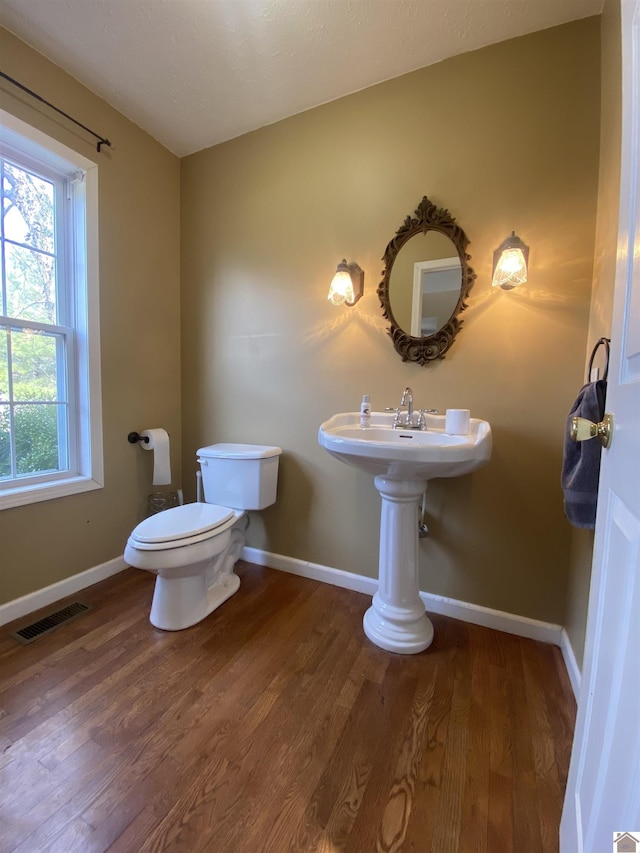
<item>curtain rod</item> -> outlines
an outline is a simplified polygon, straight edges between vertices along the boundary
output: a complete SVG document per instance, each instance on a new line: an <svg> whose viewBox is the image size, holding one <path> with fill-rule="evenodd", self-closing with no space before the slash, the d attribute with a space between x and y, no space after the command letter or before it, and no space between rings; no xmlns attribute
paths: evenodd
<svg viewBox="0 0 640 853"><path fill-rule="evenodd" d="M26 93L54 110L90 134L97 139L97 152L101 154L101 147L104 145L111 147L111 142L106 138L95 132L44 98L22 84L5 73L0 70L0 76L16 86Z"/></svg>

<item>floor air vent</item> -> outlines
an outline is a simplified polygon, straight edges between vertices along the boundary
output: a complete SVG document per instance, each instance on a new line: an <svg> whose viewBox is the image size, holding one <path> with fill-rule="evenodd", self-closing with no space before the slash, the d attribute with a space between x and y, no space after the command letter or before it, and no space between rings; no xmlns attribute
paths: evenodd
<svg viewBox="0 0 640 853"><path fill-rule="evenodd" d="M61 625L81 615L91 609L91 607L79 602L75 602L14 632L11 635L24 644L30 643Z"/></svg>

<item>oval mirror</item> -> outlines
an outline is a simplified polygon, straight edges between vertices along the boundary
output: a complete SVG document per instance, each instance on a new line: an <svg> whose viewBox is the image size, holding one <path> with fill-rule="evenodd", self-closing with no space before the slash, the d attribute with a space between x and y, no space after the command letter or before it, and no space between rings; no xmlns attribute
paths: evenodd
<svg viewBox="0 0 640 853"><path fill-rule="evenodd" d="M470 257L466 252L468 239L448 211L437 207L425 196L416 210L414 218L408 216L386 249L383 258L385 262L384 278L377 289L384 315L390 322L389 334L397 351L404 361L412 361L422 364L445 356L462 324L459 315L467 306L465 301L476 277L468 263Z"/></svg>

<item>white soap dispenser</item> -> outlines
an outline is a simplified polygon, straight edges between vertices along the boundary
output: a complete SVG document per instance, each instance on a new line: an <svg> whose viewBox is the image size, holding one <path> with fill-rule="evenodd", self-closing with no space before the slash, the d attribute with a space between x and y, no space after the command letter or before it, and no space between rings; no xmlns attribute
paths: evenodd
<svg viewBox="0 0 640 853"><path fill-rule="evenodd" d="M370 395L363 395L360 410L360 427L369 427L371 420L371 412Z"/></svg>

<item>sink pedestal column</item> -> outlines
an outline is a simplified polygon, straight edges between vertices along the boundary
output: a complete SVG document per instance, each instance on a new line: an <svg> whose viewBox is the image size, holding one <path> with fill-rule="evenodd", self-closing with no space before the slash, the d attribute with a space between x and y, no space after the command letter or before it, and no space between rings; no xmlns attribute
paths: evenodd
<svg viewBox="0 0 640 853"><path fill-rule="evenodd" d="M426 488L426 481L414 480L394 480L380 475L375 477L375 484L382 498L379 568L379 587L373 598L372 605L365 614L363 621L365 634L373 643L388 651L404 654L418 653L426 649L433 640L433 626L426 614L419 592L417 503Z"/></svg>

